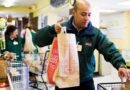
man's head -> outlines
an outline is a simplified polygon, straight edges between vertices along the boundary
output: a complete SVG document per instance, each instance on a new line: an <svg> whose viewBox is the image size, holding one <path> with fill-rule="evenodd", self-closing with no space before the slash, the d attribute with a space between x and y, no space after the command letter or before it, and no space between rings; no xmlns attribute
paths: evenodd
<svg viewBox="0 0 130 90"><path fill-rule="evenodd" d="M91 13L90 10L90 6L89 2L88 2L85 0L76 0L76 2L74 6L72 15L74 16L74 23L79 29L83 28L87 26L90 18Z"/></svg>

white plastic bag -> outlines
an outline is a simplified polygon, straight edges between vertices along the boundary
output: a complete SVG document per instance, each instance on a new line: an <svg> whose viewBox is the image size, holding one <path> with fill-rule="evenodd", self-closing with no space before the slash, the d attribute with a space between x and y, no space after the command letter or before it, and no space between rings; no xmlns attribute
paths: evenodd
<svg viewBox="0 0 130 90"><path fill-rule="evenodd" d="M34 52L32 51L36 49L33 43L32 38L31 31L28 29L26 29L25 38L24 51L27 52Z"/></svg>

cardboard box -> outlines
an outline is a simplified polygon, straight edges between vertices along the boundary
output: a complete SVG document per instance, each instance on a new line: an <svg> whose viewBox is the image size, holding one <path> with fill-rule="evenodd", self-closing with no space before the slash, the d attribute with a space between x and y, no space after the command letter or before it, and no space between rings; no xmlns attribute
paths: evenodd
<svg viewBox="0 0 130 90"><path fill-rule="evenodd" d="M7 61L3 60L5 59L0 58L0 70L1 74L0 75L0 79L6 79L7 77Z"/></svg>

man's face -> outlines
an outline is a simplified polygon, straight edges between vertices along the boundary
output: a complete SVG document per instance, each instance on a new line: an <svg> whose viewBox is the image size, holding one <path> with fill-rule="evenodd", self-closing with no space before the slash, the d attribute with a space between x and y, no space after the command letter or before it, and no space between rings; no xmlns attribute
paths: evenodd
<svg viewBox="0 0 130 90"><path fill-rule="evenodd" d="M80 6L79 4L76 10L74 10L73 14L74 18L74 22L77 27L79 28L83 28L87 26L89 22L91 14L90 10L90 6L88 6L85 4L81 4Z"/></svg>

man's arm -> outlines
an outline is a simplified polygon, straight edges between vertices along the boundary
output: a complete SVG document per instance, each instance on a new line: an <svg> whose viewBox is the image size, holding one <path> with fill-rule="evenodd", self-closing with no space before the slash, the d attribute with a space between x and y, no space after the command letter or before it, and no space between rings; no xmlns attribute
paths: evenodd
<svg viewBox="0 0 130 90"><path fill-rule="evenodd" d="M105 35L103 35L99 30L99 33L97 39L98 40L97 44L97 48L101 54L102 53L104 56L105 60L110 62L118 71L119 76L122 80L122 77L126 77L128 80L130 77L130 70L128 69L127 69L125 61L122 56L120 52L119 51L112 42L107 39Z"/></svg>
<svg viewBox="0 0 130 90"><path fill-rule="evenodd" d="M50 45L52 42L55 35L56 37L56 33L54 29L54 25L52 26L48 26L37 31L34 37L35 38L34 42L40 47L47 46L45 45Z"/></svg>

